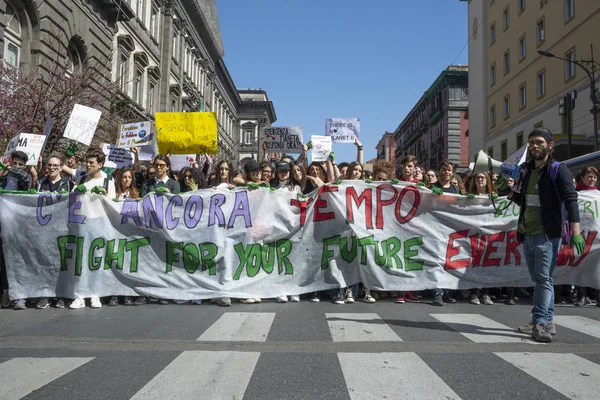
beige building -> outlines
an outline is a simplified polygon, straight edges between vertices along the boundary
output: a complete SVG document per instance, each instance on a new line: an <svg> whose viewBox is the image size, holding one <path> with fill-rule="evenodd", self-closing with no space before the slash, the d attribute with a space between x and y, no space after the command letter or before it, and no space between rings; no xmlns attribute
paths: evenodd
<svg viewBox="0 0 600 400"><path fill-rule="evenodd" d="M548 51L559 57L573 60L592 59L590 44L597 50L596 58L600 59L600 0L468 0L469 18L469 86L470 92L469 115L470 159L481 149L501 161L526 143L528 133L535 127L542 126L554 132L556 147L555 155L557 159L567 159L566 119L559 114L559 101L571 91L577 90L576 105L572 112L572 157L587 153L594 150L594 134L590 95L590 80L584 70L572 63L539 55L538 50Z"/></svg>

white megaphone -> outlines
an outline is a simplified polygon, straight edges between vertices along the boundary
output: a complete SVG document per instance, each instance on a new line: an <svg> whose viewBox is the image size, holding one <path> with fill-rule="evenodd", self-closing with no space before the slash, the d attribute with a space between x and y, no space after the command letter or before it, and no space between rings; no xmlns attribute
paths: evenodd
<svg viewBox="0 0 600 400"><path fill-rule="evenodd" d="M487 172L491 174L493 172L499 173L501 168L502 163L490 157L482 150L480 150L477 155L474 165L473 170L474 173Z"/></svg>
<svg viewBox="0 0 600 400"><path fill-rule="evenodd" d="M520 170L520 165L526 161L527 151L527 145L524 145L506 160L502 164L500 170L501 174L505 175L514 179L518 177Z"/></svg>

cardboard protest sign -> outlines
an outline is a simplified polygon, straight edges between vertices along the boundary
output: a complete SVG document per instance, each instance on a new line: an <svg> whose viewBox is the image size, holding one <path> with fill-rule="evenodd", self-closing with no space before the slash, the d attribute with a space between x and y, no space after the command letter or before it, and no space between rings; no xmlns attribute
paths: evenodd
<svg viewBox="0 0 600 400"><path fill-rule="evenodd" d="M325 123L325 136L331 136L333 143L354 143L355 140L359 138L360 128L360 122L359 118L328 118Z"/></svg>
<svg viewBox="0 0 600 400"><path fill-rule="evenodd" d="M218 154L218 142L216 113L212 112L160 112L156 114L156 129L157 143L159 154L184 154L197 153Z"/></svg>
<svg viewBox="0 0 600 400"><path fill-rule="evenodd" d="M116 148L122 148L137 147L147 145L152 142L153 134L152 123L148 121L140 122L120 125L120 133L117 141Z"/></svg>
<svg viewBox="0 0 600 400"><path fill-rule="evenodd" d="M327 161L327 160L332 149L332 141L330 136L318 136L315 135L311 136L312 148L312 162L318 162Z"/></svg>
<svg viewBox="0 0 600 400"><path fill-rule="evenodd" d="M6 148L2 160L5 164L9 163L11 154L16 151L22 151L28 155L28 160L27 165L37 165L38 161L47 136L28 133L22 133L11 139Z"/></svg>
<svg viewBox="0 0 600 400"><path fill-rule="evenodd" d="M265 142L267 145L267 150L271 152L298 153L302 153L303 137L303 132L302 127L292 126L294 127L277 127L265 128Z"/></svg>
<svg viewBox="0 0 600 400"><path fill-rule="evenodd" d="M104 143L102 149L107 158L103 167L118 169L126 166L129 167L133 167L133 156L128 149L118 148L114 145Z"/></svg>
<svg viewBox="0 0 600 400"><path fill-rule="evenodd" d="M176 154L169 157L171 165L171 171L179 171L186 167L191 167L196 160L196 154Z"/></svg>
<svg viewBox="0 0 600 400"><path fill-rule="evenodd" d="M75 140L88 146L91 144L95 131L101 115L101 111L88 107L77 104L75 104L64 132L63 137Z"/></svg>

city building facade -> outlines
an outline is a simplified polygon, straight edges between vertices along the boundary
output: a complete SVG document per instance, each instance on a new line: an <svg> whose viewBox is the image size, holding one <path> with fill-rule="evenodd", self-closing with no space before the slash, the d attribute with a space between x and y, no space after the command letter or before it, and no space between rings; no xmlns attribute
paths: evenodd
<svg viewBox="0 0 600 400"><path fill-rule="evenodd" d="M248 105L236 88L223 59L224 53L215 0L71 0L69 8L62 2L47 0L0 0L0 56L11 65L23 69L51 64L61 52L56 48L67 49L64 53L70 60L74 72L86 68L97 68L106 82L97 82L99 87L108 87L108 82L116 85L120 102L126 105L131 120L153 120L157 111L211 111L216 113L218 122L219 154L231 160L239 159L240 151L247 152L241 145L242 125L254 120L256 127L269 126L276 119L273 105L266 97L266 92L261 90L266 100ZM255 133L258 144L259 131L258 127Z"/></svg>
<svg viewBox="0 0 600 400"><path fill-rule="evenodd" d="M554 133L556 159L567 159L567 127L572 125L572 157L594 150L593 118L591 114L590 81L586 72L573 63L540 55L538 51L548 51L557 56L572 61L592 58L590 45L600 50L600 37L597 32L600 21L600 2L591 0L518 0L509 2L498 0L473 1L468 0L469 26L469 87L470 91L469 120L470 158L482 149L494 158L502 161L526 143L528 133L536 127L546 127ZM561 99L577 90L575 106L568 121L559 111Z"/></svg>
<svg viewBox="0 0 600 400"><path fill-rule="evenodd" d="M395 157L396 145L393 133L386 131L378 143L376 147L377 153L377 159L385 160L394 164L395 162Z"/></svg>
<svg viewBox="0 0 600 400"><path fill-rule="evenodd" d="M468 76L468 66L450 66L442 72L410 111L394 132L396 144L395 158L397 171L400 166L400 160L407 155L413 155L417 157L420 166L425 169L436 169L441 161L448 159L456 165L458 171L465 171L468 167L469 161L468 157L469 149L468 137L469 133L468 107L469 101Z"/></svg>

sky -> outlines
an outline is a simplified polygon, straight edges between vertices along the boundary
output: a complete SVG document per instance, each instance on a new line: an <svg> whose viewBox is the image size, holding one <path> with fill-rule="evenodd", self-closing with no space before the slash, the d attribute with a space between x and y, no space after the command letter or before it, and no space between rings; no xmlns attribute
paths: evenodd
<svg viewBox="0 0 600 400"><path fill-rule="evenodd" d="M216 0L217 10L225 53L224 61L238 89L263 88L273 103L278 120L272 126L303 126L304 143L309 141L311 135L324 135L326 118L360 117L360 139L364 146L364 161L376 157L375 147L385 132L395 130L422 95L449 64L468 64L467 42L468 38L467 3L457 0L374 0L370 2L355 0ZM336 162L355 161L357 148L352 144L334 144Z"/></svg>

